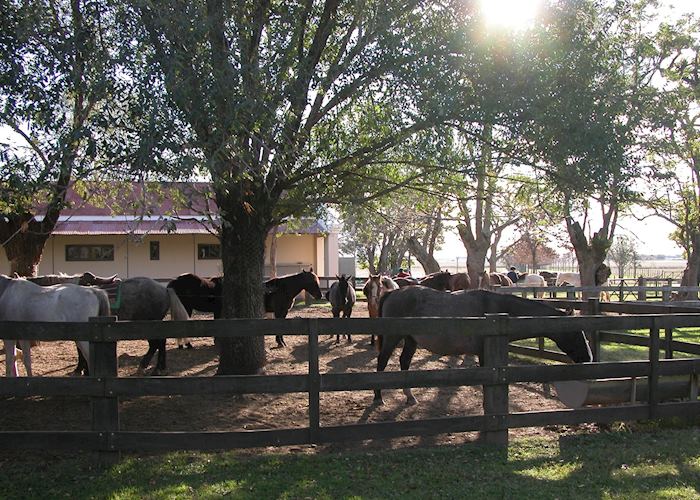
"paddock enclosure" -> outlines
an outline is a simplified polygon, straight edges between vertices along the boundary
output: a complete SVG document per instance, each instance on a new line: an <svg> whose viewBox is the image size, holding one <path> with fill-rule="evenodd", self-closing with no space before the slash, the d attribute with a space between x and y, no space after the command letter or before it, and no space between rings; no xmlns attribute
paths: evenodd
<svg viewBox="0 0 700 500"><path fill-rule="evenodd" d="M11 449L95 450L107 455L122 451L152 451L182 449L209 449L331 443L391 439L390 446L467 441L474 439L477 432L484 441L506 445L509 434L563 432L561 426L700 414L697 398L697 375L700 371L700 345L673 341L673 328L700 327L700 314L682 312L670 314L671 306L640 310L653 305L559 301L555 305L567 304L595 315L558 318L510 318L499 315L482 318L452 318L368 319L364 300L357 303L358 318L332 320L326 304L293 310L287 320L196 320L185 322L96 322L89 324L0 324L3 331L13 331L19 338L63 339L36 349L36 378L0 378L0 396L3 400L0 448ZM620 342L649 346L647 360L570 365L534 363L516 354L508 358L508 334L527 331L535 337L551 331L585 329L596 347L599 343ZM399 372L396 354L384 373L376 373L376 353L369 345L369 333L380 334L388 327L414 332L462 331L486 336L488 362L477 368L472 358L440 357L418 350L411 372ZM264 376L215 376L217 357L211 336L265 335L269 361ZM567 409L548 382L582 380L593 385L602 379L646 380L647 400L624 394L611 404ZM194 350L171 350L170 377L134 377L138 356L148 337L181 337L197 337ZM93 377L66 378L74 363L74 351L67 339L91 340L96 371ZM414 386L419 405L407 407L401 390L385 390L385 406L372 407L372 388L397 389ZM665 401L663 387L670 376L687 379L688 396ZM511 352L555 359L562 355L539 346L510 346ZM275 334L290 335L289 348L273 349ZM622 306L637 308L632 314L615 316L599 314ZM329 335L353 333L353 343L336 345ZM620 334L619 330L647 330L649 335ZM669 359L677 352L686 352L696 357Z"/></svg>

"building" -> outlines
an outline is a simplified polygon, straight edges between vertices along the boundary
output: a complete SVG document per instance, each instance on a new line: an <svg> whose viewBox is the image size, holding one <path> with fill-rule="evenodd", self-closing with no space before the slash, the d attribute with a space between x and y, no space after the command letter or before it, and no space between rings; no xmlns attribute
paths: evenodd
<svg viewBox="0 0 700 500"><path fill-rule="evenodd" d="M164 183L148 186L147 194L138 183L107 194L98 202L99 194L85 200L74 189L69 192L68 199L70 206L64 210L53 233L47 241L39 267L39 274L74 274L90 271L99 275L111 275L116 273L123 278L143 276L166 280L188 272L203 276L222 275L220 247L215 228L218 221L215 203L207 196L208 185L204 183ZM338 273L338 230L321 221L305 220L293 226L280 226L277 230L276 250L277 274L281 276L312 267L319 276L333 276ZM273 236L269 235L266 245L265 275L270 276L270 250ZM11 268L4 252L0 252L0 273L8 274Z"/></svg>

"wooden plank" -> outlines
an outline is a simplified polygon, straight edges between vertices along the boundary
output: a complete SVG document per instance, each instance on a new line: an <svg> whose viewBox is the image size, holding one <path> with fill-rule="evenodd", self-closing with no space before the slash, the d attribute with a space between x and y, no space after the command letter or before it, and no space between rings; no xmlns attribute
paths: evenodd
<svg viewBox="0 0 700 500"><path fill-rule="evenodd" d="M540 427L552 425L567 425L596 422L602 423L606 422L644 420L648 417L648 405L627 405L623 406L599 407L532 412L516 412L509 415L509 428L534 427Z"/></svg>
<svg viewBox="0 0 700 500"><path fill-rule="evenodd" d="M458 417L448 417L408 421L375 422L373 423L323 427L320 429L321 441L328 442L358 441L369 439L386 439L407 436L425 436L459 432L479 431L484 429L490 421L489 417L482 415L471 415Z"/></svg>
<svg viewBox="0 0 700 500"><path fill-rule="evenodd" d="M693 359L680 359L660 360L659 365L659 375L673 375L696 374L700 374L700 358Z"/></svg>
<svg viewBox="0 0 700 500"><path fill-rule="evenodd" d="M605 378L635 376L647 376L649 369L649 361L631 361L629 362L613 362L540 366L507 366L507 378L509 383L524 382L546 382L564 380L575 380Z"/></svg>
<svg viewBox="0 0 700 500"><path fill-rule="evenodd" d="M650 331L650 341L649 358L650 362L648 394L649 410L649 418L652 419L656 418L656 410L660 401L659 386L659 362L660 340L660 331L655 321Z"/></svg>
<svg viewBox="0 0 700 500"><path fill-rule="evenodd" d="M313 444L319 443L320 411L320 387L321 383L320 378L319 363L318 327L316 321L309 321L308 344L308 381L309 388L308 392L309 404L309 408L308 412L309 416L309 442Z"/></svg>
<svg viewBox="0 0 700 500"><path fill-rule="evenodd" d="M505 334L485 337L483 355L480 360L482 366L496 369L499 374L499 379L496 384L483 384L483 404L484 414L491 423L488 430L483 431L480 435L480 439L485 443L500 446L508 446L508 435L507 418L509 410L509 387L505 373L508 362L508 339ZM508 315L502 314L491 315L487 314L486 318L494 323L493 330L500 333L508 319Z"/></svg>
<svg viewBox="0 0 700 500"><path fill-rule="evenodd" d="M273 394L303 392L308 392L309 388L307 375L249 375L245 376L237 375L235 376L189 377L143 377L111 378L106 381L107 390L118 396L156 396L179 395L221 394L238 394L261 393Z"/></svg>
<svg viewBox="0 0 700 500"><path fill-rule="evenodd" d="M107 435L107 445L98 450L98 462L102 465L107 465L115 463L119 460L119 452L111 445L110 440L112 433L119 430L119 408L118 397L105 391L103 396L91 398L92 418L92 430ZM92 371L91 376L103 384L106 378L116 377L118 371L116 341L110 342L90 342L90 366Z"/></svg>
<svg viewBox="0 0 700 500"><path fill-rule="evenodd" d="M388 372L374 372L321 374L321 391L340 391L386 389L395 389L411 387L439 387L477 385L496 382L498 375L494 368L471 367L469 368L460 368L433 370L411 370Z"/></svg>
<svg viewBox="0 0 700 500"><path fill-rule="evenodd" d="M50 450L73 451L81 450L94 451L106 448L108 439L107 434L101 432L83 431L0 431L0 449L7 450L39 450L43 451Z"/></svg>
<svg viewBox="0 0 700 500"><path fill-rule="evenodd" d="M533 357L540 359L545 359L557 361L564 363L569 363L572 361L564 354L556 351L546 350L539 350L539 348L515 345L509 345L509 352L515 354Z"/></svg>
<svg viewBox="0 0 700 500"><path fill-rule="evenodd" d="M308 444L309 428L294 428L290 429L220 432L127 432L123 431L114 433L113 442L115 448L121 451L164 451L187 450L199 450L203 451L270 446L278 446Z"/></svg>
<svg viewBox="0 0 700 500"><path fill-rule="evenodd" d="M0 396L28 397L29 396L100 396L104 394L104 383L89 377L0 377Z"/></svg>

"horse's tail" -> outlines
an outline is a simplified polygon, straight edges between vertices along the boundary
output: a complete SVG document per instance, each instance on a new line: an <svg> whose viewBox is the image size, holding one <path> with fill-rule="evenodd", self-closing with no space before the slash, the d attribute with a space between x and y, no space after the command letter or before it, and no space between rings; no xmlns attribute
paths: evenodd
<svg viewBox="0 0 700 500"><path fill-rule="evenodd" d="M171 286L166 288L169 297L170 307L170 311L171 319L179 321L184 320L189 320L190 318L188 313L175 291Z"/></svg>
<svg viewBox="0 0 700 500"><path fill-rule="evenodd" d="M98 316L110 316L111 313L109 297L106 291L98 288L91 287L91 289L97 298L99 306L98 309Z"/></svg>
<svg viewBox="0 0 700 500"><path fill-rule="evenodd" d="M386 299L394 290L390 290L381 295L379 300L378 311L378 317L383 317L382 311L383 309L383 305ZM383 343L384 335L378 335L375 345L377 351L381 351Z"/></svg>

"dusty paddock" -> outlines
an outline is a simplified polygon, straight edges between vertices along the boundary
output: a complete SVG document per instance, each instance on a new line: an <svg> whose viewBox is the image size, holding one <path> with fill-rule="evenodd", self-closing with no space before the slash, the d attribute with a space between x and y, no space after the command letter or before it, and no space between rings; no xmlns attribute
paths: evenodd
<svg viewBox="0 0 700 500"><path fill-rule="evenodd" d="M248 395L235 397L187 396L125 398L120 401L120 429L132 431L219 431L306 427L308 423L308 398L303 392L283 395ZM321 395L321 426L482 414L482 398L481 387L463 387L414 389L419 405L406 406L404 394L399 390L384 391L385 406L375 407L371 405L373 394L369 391L326 393ZM85 398L33 398L5 398L1 399L0 425L3 430L90 430L90 402ZM322 372L335 373L376 370L376 354L367 336L357 336L349 343L345 339L336 345L334 338L324 337L320 343L320 368ZM176 376L213 376L219 360L211 338L194 339L194 350L177 350L172 339L168 344L168 372ZM292 452L316 452L320 450L382 448L459 444L475 439L474 433L457 433L426 437L412 437L312 447L302 446L285 448ZM266 337L268 359L266 374L301 374L307 372L307 344L305 337L287 337L288 348L276 349L274 337ZM66 376L74 366L76 359L75 344L68 342L43 343L32 351L36 376ZM538 384L511 384L510 391L510 411L546 410L563 408L553 392ZM134 376L140 356L148 349L145 340L118 343L119 375ZM426 369L451 368L474 365L474 358L440 357L419 349L411 367ZM593 426L518 429L510 431L512 437L531 435L554 435L592 430ZM322 303L305 308L294 309L289 317L330 317L330 308ZM359 301L352 316L367 317L366 302ZM397 350L393 355L387 370L399 370ZM526 363L523 359L512 358L510 363ZM4 368L4 353L0 362Z"/></svg>

